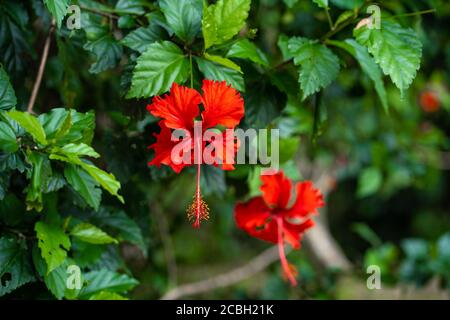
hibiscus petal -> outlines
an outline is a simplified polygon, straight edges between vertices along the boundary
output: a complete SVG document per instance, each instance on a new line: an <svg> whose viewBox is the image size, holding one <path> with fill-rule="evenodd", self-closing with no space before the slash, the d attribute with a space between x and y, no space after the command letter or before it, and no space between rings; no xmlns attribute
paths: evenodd
<svg viewBox="0 0 450 320"><path fill-rule="evenodd" d="M291 218L302 218L311 214L317 214L317 209L324 206L323 196L319 190L314 188L312 181L298 182L295 187L296 191L296 200L292 207L284 212L285 216Z"/></svg>
<svg viewBox="0 0 450 320"><path fill-rule="evenodd" d="M204 129L211 128L220 125L229 128L233 128L238 125L241 119L244 115L244 102L238 91L227 85L225 81L220 82L209 80L204 80L202 87L203 92L202 101L205 110L202 112L203 126Z"/></svg>
<svg viewBox="0 0 450 320"><path fill-rule="evenodd" d="M214 139L211 141L208 140L209 144L206 149L212 149L211 155L212 159L208 161L215 166L221 166L222 170L234 170L235 158L237 152L239 148L240 143L238 139L234 136L234 130L230 129L218 134L220 139Z"/></svg>
<svg viewBox="0 0 450 320"><path fill-rule="evenodd" d="M285 177L282 171L272 175L262 175L261 178L262 184L260 188L263 194L263 198L268 206L275 208L285 209L287 207L291 194L292 184L289 178Z"/></svg>
<svg viewBox="0 0 450 320"><path fill-rule="evenodd" d="M149 166L154 165L158 167L162 164L170 166L175 172L179 173L186 165L182 163L177 164L172 161L172 148L179 143L171 140L172 134L171 130L165 125L165 121L160 121L159 123L161 130L159 134L155 134L157 141L149 147L155 151L155 156L148 164Z"/></svg>
<svg viewBox="0 0 450 320"><path fill-rule="evenodd" d="M285 220L283 220L283 230L284 240L290 244L294 249L299 249L300 247L300 241L302 238L304 232L308 229L314 226L314 221L311 219L309 219L299 224L294 224L289 222Z"/></svg>
<svg viewBox="0 0 450 320"><path fill-rule="evenodd" d="M168 128L177 129L183 129L191 130L194 124L194 120L199 114L199 105L201 101L201 96L196 90L173 83L170 93L162 97L158 96L153 98L152 103L147 106L147 110L155 117L159 117L165 120L165 123Z"/></svg>
<svg viewBox="0 0 450 320"><path fill-rule="evenodd" d="M238 227L248 232L255 229L263 227L270 216L270 211L265 204L261 197L256 197L245 203L238 203L235 207L235 211L234 209L236 223Z"/></svg>

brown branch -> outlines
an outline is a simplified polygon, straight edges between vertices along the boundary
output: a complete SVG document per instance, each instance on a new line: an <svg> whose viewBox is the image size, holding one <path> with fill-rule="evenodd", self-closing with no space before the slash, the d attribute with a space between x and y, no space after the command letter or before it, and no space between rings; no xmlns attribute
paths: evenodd
<svg viewBox="0 0 450 320"><path fill-rule="evenodd" d="M55 19L52 19L51 25L45 41L37 76L36 77L31 95L27 108L27 112L34 113L33 109L36 99L41 83L46 64L48 56L50 46L51 42L51 37L55 29Z"/></svg>
<svg viewBox="0 0 450 320"><path fill-rule="evenodd" d="M113 14L106 12L101 11L96 9L83 6L80 6L80 9L105 17L106 17L112 20L118 20L119 18L119 17Z"/></svg>
<svg viewBox="0 0 450 320"><path fill-rule="evenodd" d="M232 285L250 277L255 274L263 270L271 264L279 259L278 253L278 249L276 246L272 246L251 260L247 264L227 272L208 279L192 283L182 285L167 292L161 299L168 300L178 299L182 297L189 296L210 291L215 289Z"/></svg>

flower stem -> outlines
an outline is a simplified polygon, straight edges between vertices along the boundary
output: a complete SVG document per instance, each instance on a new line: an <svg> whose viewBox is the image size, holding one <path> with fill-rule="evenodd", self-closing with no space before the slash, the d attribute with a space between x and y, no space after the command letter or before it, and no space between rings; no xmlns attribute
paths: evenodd
<svg viewBox="0 0 450 320"><path fill-rule="evenodd" d="M278 226L278 245L280 260L284 271L289 280L293 286L297 286L297 282L293 274L288 262L286 258L284 247L283 233L282 228L283 230L283 223L282 218L278 217L276 219Z"/></svg>

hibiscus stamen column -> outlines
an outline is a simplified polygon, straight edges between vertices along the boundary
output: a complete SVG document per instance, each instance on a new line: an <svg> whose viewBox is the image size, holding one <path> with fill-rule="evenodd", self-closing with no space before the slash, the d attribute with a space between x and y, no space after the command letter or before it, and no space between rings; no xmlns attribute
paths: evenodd
<svg viewBox="0 0 450 320"><path fill-rule="evenodd" d="M277 238L279 254L281 263L285 274L293 286L297 286L297 282L292 272L292 268L288 262L285 253L284 245L283 232L283 222L282 218L276 216L276 220L278 228L278 240Z"/></svg>
<svg viewBox="0 0 450 320"><path fill-rule="evenodd" d="M202 137L202 121L195 121L194 126L194 162L197 166L196 183L196 189L193 201L187 210L187 215L189 220L193 222L193 228L200 228L200 221L209 219L209 208L205 201L202 199L201 190L201 175L202 153L203 140Z"/></svg>

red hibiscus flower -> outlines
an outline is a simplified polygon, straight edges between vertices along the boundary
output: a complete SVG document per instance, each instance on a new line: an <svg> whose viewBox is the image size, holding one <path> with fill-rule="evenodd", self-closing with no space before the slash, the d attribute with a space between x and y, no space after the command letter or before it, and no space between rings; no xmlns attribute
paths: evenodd
<svg viewBox="0 0 450 320"><path fill-rule="evenodd" d="M294 274L296 269L288 263L285 255L284 246L285 242L289 243L294 249L300 249L300 241L304 232L308 229L312 227L314 223L310 216L317 213L317 209L324 205L323 197L319 190L313 188L313 184L309 181L301 182L295 184L295 197L292 192L292 184L291 180L284 176L283 171L273 175L265 175L261 176L262 184L260 188L262 192L262 196L252 198L247 203L238 203L235 208L235 219L238 227L242 229L252 236L266 241L278 244L280 258L285 275L293 285L297 284Z"/></svg>
<svg viewBox="0 0 450 320"><path fill-rule="evenodd" d="M234 155L237 150L238 146L234 136L230 144L230 138L221 133L224 139L218 140L204 141L203 135L207 130L220 127L233 130L239 123L244 114L244 102L238 91L225 83L209 80L203 80L202 95L196 90L174 83L168 95L154 97L152 103L147 106L147 110L153 115L162 119L159 123L161 130L159 134L155 134L157 141L149 147L155 151L155 157L148 163L158 167L162 164L170 166L178 174L186 165L197 164L197 171L196 190L193 203L189 207L187 211L188 217L193 223L193 227L199 227L201 220L207 220L209 216L209 208L202 198L200 187L200 174L203 157L202 153L205 148L213 149L210 153L213 158L220 160L210 163L216 166L220 165L223 170L233 170ZM180 141L173 141L172 130L185 133L185 137ZM233 157L227 156L231 147ZM178 161L182 158L186 160L186 155L189 161ZM197 128L201 128L199 133ZM174 159L174 153L177 155Z"/></svg>

